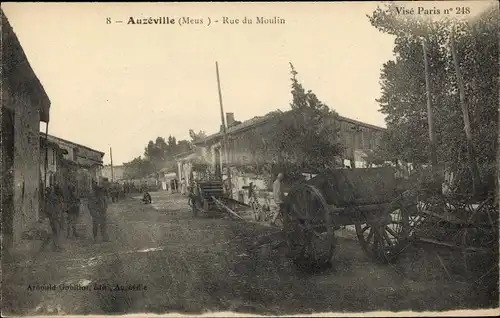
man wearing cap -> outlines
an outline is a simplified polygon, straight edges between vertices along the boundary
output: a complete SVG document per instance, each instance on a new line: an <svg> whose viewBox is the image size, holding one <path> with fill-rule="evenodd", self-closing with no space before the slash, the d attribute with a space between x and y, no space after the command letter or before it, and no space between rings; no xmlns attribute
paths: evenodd
<svg viewBox="0 0 500 318"><path fill-rule="evenodd" d="M273 193L275 206L275 210L273 218L271 222L271 225L275 225L276 220L283 210L284 206L284 197L283 186L282 182L284 178L284 174L280 172L277 176L276 180L273 184Z"/></svg>
<svg viewBox="0 0 500 318"><path fill-rule="evenodd" d="M100 229L103 242L108 242L109 240L106 229L106 216L108 204L107 201L107 197L104 189L100 186L93 182L93 195L90 201L89 211L92 217L93 229L93 233L94 241L97 241L98 233Z"/></svg>

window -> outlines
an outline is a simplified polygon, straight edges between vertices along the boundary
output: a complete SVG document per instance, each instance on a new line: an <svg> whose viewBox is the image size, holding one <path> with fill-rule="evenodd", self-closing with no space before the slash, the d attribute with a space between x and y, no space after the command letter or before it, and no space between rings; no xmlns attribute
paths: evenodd
<svg viewBox="0 0 500 318"><path fill-rule="evenodd" d="M371 137L371 132L369 130L365 130L362 132L363 144L363 149L371 149L371 145L370 141Z"/></svg>

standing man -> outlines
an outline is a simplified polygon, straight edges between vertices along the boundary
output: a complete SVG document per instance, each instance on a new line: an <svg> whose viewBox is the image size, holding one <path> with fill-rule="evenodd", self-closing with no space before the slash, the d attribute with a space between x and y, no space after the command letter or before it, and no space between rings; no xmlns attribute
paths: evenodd
<svg viewBox="0 0 500 318"><path fill-rule="evenodd" d="M62 203L62 197L61 192L58 185L54 185L46 188L44 211L45 216L48 218L51 229L51 236L46 239L42 244L41 248L43 251L51 239L52 240L53 246L53 251L61 251L62 249L59 242L60 234L60 229L61 229L59 221L63 211Z"/></svg>
<svg viewBox="0 0 500 318"><path fill-rule="evenodd" d="M90 201L90 213L92 217L93 229L93 233L94 241L97 241L98 232L100 230L103 242L108 242L109 240L106 230L106 214L108 205L105 190L94 182L93 185L93 196Z"/></svg>
<svg viewBox="0 0 500 318"><path fill-rule="evenodd" d="M177 193L179 192L178 185L179 185L178 183L178 179L176 178L174 178L174 184L175 192Z"/></svg>
<svg viewBox="0 0 500 318"><path fill-rule="evenodd" d="M276 220L283 210L284 206L284 199L283 186L282 182L284 178L284 174L280 172L281 173L278 173L277 177L273 184L273 193L275 205L275 210L273 218L271 222L271 225L275 225Z"/></svg>
<svg viewBox="0 0 500 318"><path fill-rule="evenodd" d="M182 178L181 181L181 193L182 195L186 195L187 189L187 184L185 178Z"/></svg>
<svg viewBox="0 0 500 318"><path fill-rule="evenodd" d="M80 201L76 192L76 188L70 184L68 193L67 212L67 231L66 235L69 239L72 230L74 238L78 237L76 226L77 220L79 216Z"/></svg>

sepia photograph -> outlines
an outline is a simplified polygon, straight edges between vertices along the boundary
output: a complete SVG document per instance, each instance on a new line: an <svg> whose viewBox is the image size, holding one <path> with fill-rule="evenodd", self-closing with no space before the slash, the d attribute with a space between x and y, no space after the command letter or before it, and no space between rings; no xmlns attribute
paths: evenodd
<svg viewBox="0 0 500 318"><path fill-rule="evenodd" d="M456 1L222 2L3 2L1 8L1 216L1 315L7 317L104 316L131 315L139 317L170 316L499 316L499 103L499 5L497 1Z"/></svg>

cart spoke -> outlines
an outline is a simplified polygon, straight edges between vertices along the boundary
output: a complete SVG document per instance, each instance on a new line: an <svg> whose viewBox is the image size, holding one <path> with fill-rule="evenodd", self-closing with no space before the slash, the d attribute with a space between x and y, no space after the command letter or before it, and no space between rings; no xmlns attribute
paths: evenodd
<svg viewBox="0 0 500 318"><path fill-rule="evenodd" d="M383 232L383 237L387 242L389 246L390 246L394 245L391 243L393 243L389 237L387 233L388 232L383 229L380 230Z"/></svg>
<svg viewBox="0 0 500 318"><path fill-rule="evenodd" d="M295 217L299 219L303 217L303 215L300 211L300 208L296 206L298 205L297 202L293 202L292 207L292 208L295 213Z"/></svg>
<svg viewBox="0 0 500 318"><path fill-rule="evenodd" d="M318 207L313 215L312 220L311 218L311 222L313 222L318 219L316 218L319 216L321 216L322 207L320 207L322 206Z"/></svg>
<svg viewBox="0 0 500 318"><path fill-rule="evenodd" d="M289 211L285 227L287 230L287 239L292 258L296 261L301 262L305 262L311 265L314 263L323 263L332 257L333 249L333 232L329 228L328 206L322 195L314 186L303 184L293 188L288 197Z"/></svg>
<svg viewBox="0 0 500 318"><path fill-rule="evenodd" d="M388 232L394 237L397 239L400 239L400 236L388 226L385 227L385 228L387 232Z"/></svg>
<svg viewBox="0 0 500 318"><path fill-rule="evenodd" d="M370 227L370 231L366 239L366 243L369 244L372 237L373 237L374 233L373 229L374 228Z"/></svg>

